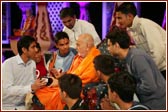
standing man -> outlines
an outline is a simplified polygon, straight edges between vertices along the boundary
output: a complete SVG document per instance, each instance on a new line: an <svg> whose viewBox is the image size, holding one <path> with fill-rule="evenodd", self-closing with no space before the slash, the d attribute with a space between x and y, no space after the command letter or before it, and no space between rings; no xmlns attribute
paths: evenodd
<svg viewBox="0 0 168 112"><path fill-rule="evenodd" d="M107 41L108 47L108 49L111 54L112 55L118 58L126 61L128 72L133 75L136 80L137 84L136 88L136 92L137 96L141 103L147 106L151 109L156 110L162 110L166 109L166 84L165 80L160 72L157 67L155 63L151 57L146 52L141 49L134 48L130 48L130 38L126 31L121 29L117 27L116 27L111 30L113 31L107 34L108 43Z"/></svg>
<svg viewBox="0 0 168 112"><path fill-rule="evenodd" d="M34 61L30 59L33 58L34 60L37 51L36 44L36 40L32 37L28 36L24 36L26 37L23 37L18 41L17 46L19 54L6 60L5 61L2 66L2 109L5 110L25 110L25 100L26 94L30 92L34 92L39 89L46 85L46 82L42 80L38 79L36 79L36 65Z"/></svg>
<svg viewBox="0 0 168 112"><path fill-rule="evenodd" d="M87 33L91 34L94 39L94 45L97 46L101 41L96 31L94 26L90 23L86 21L77 19L73 9L71 8L70 8L66 7L68 8L63 8L60 12L60 17L62 21L62 22L64 25L63 31L64 31L69 35L70 39L71 43L70 41L70 46L74 48L76 48L76 41L78 40L78 36L81 34Z"/></svg>
<svg viewBox="0 0 168 112"><path fill-rule="evenodd" d="M156 64L158 68L161 72L164 77L166 77L166 31L160 26L154 22L148 19L143 18L139 18L137 15L137 11L135 6L134 4L129 2L126 2L122 4L116 9L116 17L117 25L118 23L121 28L127 28L127 29L131 34L132 32L132 37L134 41L137 48L140 48L146 51L152 58Z"/></svg>

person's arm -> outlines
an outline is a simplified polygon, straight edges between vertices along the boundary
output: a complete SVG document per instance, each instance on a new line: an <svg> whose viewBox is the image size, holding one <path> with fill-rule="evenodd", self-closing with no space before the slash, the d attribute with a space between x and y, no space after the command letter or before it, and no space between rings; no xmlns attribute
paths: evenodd
<svg viewBox="0 0 168 112"><path fill-rule="evenodd" d="M25 93L31 92L31 84L27 85L17 85L15 81L17 79L14 79L14 70L12 68L12 64L9 62L6 63L6 61L2 66L2 83L3 93L4 91L6 95L9 96L18 96L16 95L21 96L27 94Z"/></svg>
<svg viewBox="0 0 168 112"><path fill-rule="evenodd" d="M157 66L158 68L160 64L162 64L163 60L165 60L166 54L166 32L157 25L155 25L155 26L151 24L151 25L149 24L147 25L141 25L140 28L144 37L146 40L148 44L149 50L150 50L149 52L151 53L149 53L155 62Z"/></svg>
<svg viewBox="0 0 168 112"><path fill-rule="evenodd" d="M23 96L29 92L33 92L40 88L44 87L46 83L43 81L39 79L37 79L33 84L33 81L30 82L30 83L26 85L22 84L24 85L18 84L17 80L18 81L20 80L15 79L14 74L15 76L14 71L15 71L12 66L13 66L12 63L8 62L5 62L2 66L2 72L3 76L2 81L2 85L4 93L8 95L6 96ZM30 80L28 79L22 79L26 81L26 80ZM33 71L32 72L33 74Z"/></svg>
<svg viewBox="0 0 168 112"><path fill-rule="evenodd" d="M150 95L157 90L157 86L155 80L154 75L152 71L153 71L151 67L153 65L150 65L155 63L149 63L148 59L147 61L146 58L144 56L140 55L136 56L134 56L132 60L131 71L132 69L132 75L135 76L137 83L137 93L146 95Z"/></svg>

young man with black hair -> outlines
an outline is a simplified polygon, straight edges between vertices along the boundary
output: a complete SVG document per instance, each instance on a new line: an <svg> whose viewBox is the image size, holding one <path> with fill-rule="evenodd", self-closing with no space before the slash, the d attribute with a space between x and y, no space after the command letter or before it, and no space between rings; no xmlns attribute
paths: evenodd
<svg viewBox="0 0 168 112"><path fill-rule="evenodd" d="M130 47L130 38L127 32L124 30L118 27L114 27L111 32L108 33L106 37L107 37L108 41L107 40L108 48L108 49L112 56L113 56L126 61L128 71L133 75L137 82L136 93L137 96L141 103L147 106L151 109L158 109L162 110L166 109L166 83L164 78L157 67L151 56L149 56L146 52L141 49Z"/></svg>
<svg viewBox="0 0 168 112"><path fill-rule="evenodd" d="M25 100L26 94L30 92L34 92L39 89L45 86L46 84L46 82L44 80L36 79L36 67L35 62L31 59L34 59L37 51L36 44L36 40L32 37L28 36L24 36L18 41L17 46L18 52L19 54L6 60L5 61L2 65L2 109L5 110L25 110Z"/></svg>
<svg viewBox="0 0 168 112"><path fill-rule="evenodd" d="M48 63L50 65L47 65L47 67L49 70L49 72L52 68L56 68L58 71L60 68L61 72L66 72L69 68L71 65L72 61L74 57L77 53L76 49L70 47L70 42L68 34L65 32L57 32L55 36L55 45L58 50L57 51L53 53L53 55L51 59Z"/></svg>
<svg viewBox="0 0 168 112"><path fill-rule="evenodd" d="M133 97L136 90L136 82L134 78L133 79L132 75L125 71L126 72L123 72L113 73L108 80L108 93L110 101L112 101L114 103L118 104L121 110L149 110L149 108L147 106L143 105L138 102L133 101Z"/></svg>
<svg viewBox="0 0 168 112"><path fill-rule="evenodd" d="M119 27L123 28L127 28L127 29L130 33L133 36L131 36L135 43L135 46L138 48L142 49L148 53L152 58L166 80L166 32L161 26L154 22L148 19L144 18L139 18L137 15L137 11L135 6L134 3L129 2L125 2L119 6L116 10L116 20L118 25L119 23Z"/></svg>
<svg viewBox="0 0 168 112"><path fill-rule="evenodd" d="M60 17L62 21L62 22L64 25L63 31L64 31L69 35L70 41L70 46L74 48L76 48L76 41L78 40L78 36L81 34L88 33L92 35L94 40L94 45L97 46L101 41L96 31L94 26L90 23L84 20L81 20L77 19L75 14L73 8L67 7L65 8L63 8L60 12Z"/></svg>
<svg viewBox="0 0 168 112"><path fill-rule="evenodd" d="M87 104L84 103L84 99L83 101L80 97L82 89L82 82L80 78L76 75L72 74L66 74L62 76L58 79L58 81L60 89L60 95L62 99L66 104L64 108L64 110L87 110L89 109L87 105Z"/></svg>

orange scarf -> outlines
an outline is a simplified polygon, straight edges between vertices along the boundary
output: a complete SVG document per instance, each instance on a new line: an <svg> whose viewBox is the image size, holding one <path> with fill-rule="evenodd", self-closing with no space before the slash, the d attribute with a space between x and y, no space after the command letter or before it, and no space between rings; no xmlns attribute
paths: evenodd
<svg viewBox="0 0 168 112"><path fill-rule="evenodd" d="M93 47L85 58L83 59L78 55L76 55L69 70L68 69L68 73L70 73L78 75L82 80L82 82L83 86L84 86L89 83L92 82L97 82L99 78L97 77L96 70L94 68L93 59L98 55L100 55L100 51L94 47Z"/></svg>
<svg viewBox="0 0 168 112"><path fill-rule="evenodd" d="M40 100L41 104L43 104L45 108L45 110L63 110L63 107L66 105L64 104L66 103L62 102L61 97L59 92L59 90L60 92L59 87L51 87L53 88L47 87L42 88L44 89L40 89L35 92L37 93L35 93L39 100Z"/></svg>
<svg viewBox="0 0 168 112"><path fill-rule="evenodd" d="M84 86L89 83L93 82L97 82L99 78L97 77L96 72L94 68L93 60L96 56L100 54L100 51L98 50L94 47L95 48L92 48L88 55L83 59L78 55L76 55L68 72L68 73L72 73L78 75L82 80L82 82L83 86ZM59 87L54 87L48 88L50 87L43 87L45 88L36 91L36 95L40 101L45 107L45 110L62 110L65 104L65 103L62 102L61 99L59 91Z"/></svg>

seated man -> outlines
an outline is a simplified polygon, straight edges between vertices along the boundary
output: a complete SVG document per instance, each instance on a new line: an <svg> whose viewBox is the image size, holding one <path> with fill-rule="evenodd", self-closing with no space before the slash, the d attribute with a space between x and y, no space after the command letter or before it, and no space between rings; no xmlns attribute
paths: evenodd
<svg viewBox="0 0 168 112"><path fill-rule="evenodd" d="M27 9L26 12L26 20L24 20L24 25L23 23L22 29L14 29L13 32L14 30L14 35L17 36L25 36L25 35L29 36L33 36L35 27L35 18L32 13L32 9Z"/></svg>
<svg viewBox="0 0 168 112"><path fill-rule="evenodd" d="M55 68L58 70L58 69L62 71L63 72L64 72L68 70L71 64L74 57L77 53L76 49L70 47L70 42L69 37L66 32L58 32L55 36L55 45L58 50L55 52L54 52L52 57L48 63L47 67L50 72L50 69Z"/></svg>
<svg viewBox="0 0 168 112"><path fill-rule="evenodd" d="M81 78L83 87L87 84L93 82L98 82L99 78L96 73L95 68L94 70L93 60L96 56L100 54L100 52L99 50L95 48L94 43L93 37L89 34L84 34L80 35L77 41L77 48L78 54L75 56L71 66L67 73L70 73L75 74ZM57 69L53 68L49 71L52 73L55 78L53 78L53 83L49 86L56 86L54 87L46 87L36 92L36 94L40 101L45 107L45 109L63 109L64 104L62 103L59 92L59 88L57 87L58 83L58 81L56 78L62 77L61 76Z"/></svg>
<svg viewBox="0 0 168 112"><path fill-rule="evenodd" d="M114 103L118 104L121 110L149 110L149 108L144 105L143 105L138 102L133 101L133 97L136 90L136 82L132 75L127 72L118 72L120 73L115 73L111 75L111 76L108 80L108 92L110 101L112 101Z"/></svg>
<svg viewBox="0 0 168 112"><path fill-rule="evenodd" d="M60 93L62 100L65 101L66 105L65 104L64 110L87 110L89 109L86 103L84 103L84 102L80 97L80 96L82 89L82 83L81 79L77 76L73 74L66 74L64 75L58 79L59 83Z"/></svg>

